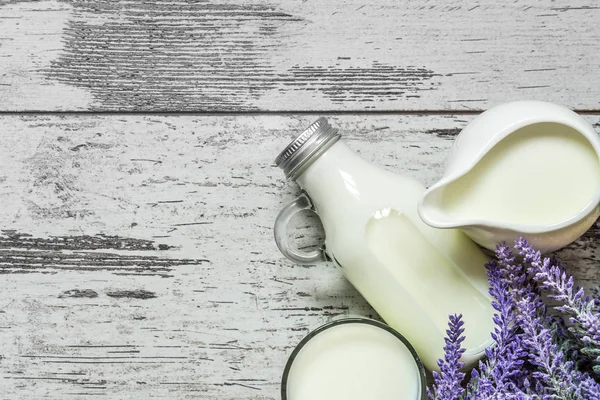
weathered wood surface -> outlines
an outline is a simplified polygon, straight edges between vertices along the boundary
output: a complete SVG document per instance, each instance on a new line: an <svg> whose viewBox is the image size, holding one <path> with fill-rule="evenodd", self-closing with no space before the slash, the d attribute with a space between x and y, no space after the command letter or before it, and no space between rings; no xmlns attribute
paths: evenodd
<svg viewBox="0 0 600 400"><path fill-rule="evenodd" d="M0 110L194 111L393 110L479 110L507 100L533 98L557 102L579 110L600 110L600 7L597 0L570 0L514 2L483 0L478 2L413 0L393 0L371 3L360 0L322 1L253 0L211 1L48 0L40 1L0 0Z"/></svg>
<svg viewBox="0 0 600 400"><path fill-rule="evenodd" d="M56 111L127 112L244 112L315 111L319 112L426 111L433 115L349 115L330 118L341 128L350 144L373 162L411 175L429 186L441 176L443 159L454 137L473 115L460 115L511 99L540 98L592 113L586 117L600 128L600 7L595 0L507 2L484 0L468 5L458 1L387 1L374 4L356 0L286 2L281 0L225 1L0 0L0 114L0 121L0 399L114 398L118 399L277 399L282 368L292 348L308 331L338 315L374 315L373 311L331 265L299 267L283 259L273 242L271 225L279 209L299 191L271 163L293 133L306 126L316 115L161 116L157 115L28 115L20 112ZM580 283L587 287L600 285L598 226L560 254ZM303 247L322 240L314 217L299 218L294 235Z"/></svg>
<svg viewBox="0 0 600 400"><path fill-rule="evenodd" d="M356 314L372 316L374 312L330 264L302 268L283 259L273 242L271 226L277 213L298 191L272 163L274 157L296 131L310 123L316 116L245 116L217 117L173 116L25 116L0 117L0 228L0 398L5 399L47 399L84 398L100 395L113 399L278 399L279 381L285 361L295 344L310 330L338 315ZM347 116L330 118L341 129L350 145L373 163L413 176L429 186L441 176L444 158L453 137L473 117L448 115L444 116ZM560 253L579 282L589 287L600 283L600 244L594 234L598 225L583 238ZM299 220L294 234L303 246L319 242L319 232L307 218ZM586 117L600 127L600 115Z"/></svg>

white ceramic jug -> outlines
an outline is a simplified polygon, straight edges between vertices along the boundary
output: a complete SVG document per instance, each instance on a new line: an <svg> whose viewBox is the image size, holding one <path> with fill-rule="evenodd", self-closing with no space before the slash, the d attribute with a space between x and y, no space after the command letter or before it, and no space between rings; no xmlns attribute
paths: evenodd
<svg viewBox="0 0 600 400"><path fill-rule="evenodd" d="M435 228L461 229L475 241L489 249L494 249L498 242L512 242L516 237L523 236L540 251L547 252L561 248L575 240L588 230L600 215L600 137L589 123L577 114L559 105L537 101L517 101L497 106L483 113L472 121L458 136L446 161L446 169L442 179L425 192L419 203L419 213L424 222Z"/></svg>
<svg viewBox="0 0 600 400"><path fill-rule="evenodd" d="M295 180L306 192L280 212L275 225L275 239L282 253L295 262L303 264L332 260L387 323L407 338L415 348L426 366L431 369L437 369L436 361L443 356L444 337L449 314L462 313L468 333L464 345L467 350L463 358L468 364L481 357L492 341L490 334L493 327L493 314L484 265L488 260L481 250L459 230L438 230L425 225L417 214L417 203L426 188L412 178L395 174L368 163L346 145L325 119L319 119L306 130L277 157L276 164L283 169L287 177ZM313 210L321 219L326 235L324 250L309 253L301 252L288 241L287 226L293 215L302 210Z"/></svg>

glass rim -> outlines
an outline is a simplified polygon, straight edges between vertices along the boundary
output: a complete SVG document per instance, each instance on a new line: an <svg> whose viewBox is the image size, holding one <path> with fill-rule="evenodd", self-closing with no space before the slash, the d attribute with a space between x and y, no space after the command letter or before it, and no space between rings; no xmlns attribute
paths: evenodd
<svg viewBox="0 0 600 400"><path fill-rule="evenodd" d="M360 323L370 325L384 330L391 334L402 342L407 348L415 361L420 379L421 393L420 400L427 400L426 386L427 388L425 368L415 349L406 338L387 324L369 318L353 317L349 317L328 322L320 326L307 334L298 344L293 350L286 363L283 373L281 384L281 400L289 400L287 396L287 387L289 374L295 360L302 349L312 338L326 330L341 325L355 323Z"/></svg>

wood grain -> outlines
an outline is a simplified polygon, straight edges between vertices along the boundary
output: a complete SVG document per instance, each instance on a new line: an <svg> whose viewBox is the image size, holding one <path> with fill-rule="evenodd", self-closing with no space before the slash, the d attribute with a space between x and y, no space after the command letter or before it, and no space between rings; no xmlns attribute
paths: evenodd
<svg viewBox="0 0 600 400"><path fill-rule="evenodd" d="M299 190L272 165L275 154L300 130L317 116L242 116L218 117L174 116L51 116L27 115L0 117L0 202L3 206L0 223L0 391L3 399L55 399L104 397L112 399L278 399L279 380L288 354L308 331L337 316L353 314L375 316L372 310L331 265L300 267L281 257L272 238L272 224L277 213ZM429 186L441 176L444 157L455 134L471 120L471 116L346 116L329 118L342 130L348 143L371 162L414 177ZM560 254L578 281L588 287L600 284L598 226ZM321 239L313 218L300 218L293 233L300 246L314 246ZM600 114L586 117L600 127Z"/></svg>
<svg viewBox="0 0 600 400"><path fill-rule="evenodd" d="M480 1L473 5L458 1L399 0L370 3L359 0L286 2L282 0L176 1L83 0L43 1L0 0L0 111L168 111L219 112L258 111L481 110L500 102L528 97L560 103L579 110L600 110L600 77L600 8L595 0L569 0L517 2Z"/></svg>

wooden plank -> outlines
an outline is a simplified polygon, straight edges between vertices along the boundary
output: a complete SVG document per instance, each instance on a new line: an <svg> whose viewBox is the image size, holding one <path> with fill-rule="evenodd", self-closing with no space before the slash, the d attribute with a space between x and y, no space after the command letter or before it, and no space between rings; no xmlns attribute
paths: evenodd
<svg viewBox="0 0 600 400"><path fill-rule="evenodd" d="M288 262L279 253L272 238L272 225L278 211L299 192L295 184L285 182L272 160L294 134L311 122L316 116L244 116L232 117L160 116L25 116L1 116L0 193L0 228L0 391L2 399L59 399L100 395L113 399L278 399L279 382L284 364L293 347L310 330L335 317L352 314L375 316L371 308L331 265L301 267ZM373 163L413 176L429 186L441 176L444 157L455 135L473 117L457 116L404 116L332 117L351 146ZM560 254L579 281L589 287L600 283L600 245L593 231ZM301 218L294 233L301 245L318 244L320 235L313 218ZM600 115L586 117L600 125Z"/></svg>
<svg viewBox="0 0 600 400"><path fill-rule="evenodd" d="M596 0L570 0L515 2L482 1L472 4L458 1L394 0L372 3L356 0L287 2L282 0L176 1L83 0L39 1L0 0L0 111L58 110L153 111L433 110L479 110L507 100L534 98L557 102L579 110L600 110L600 8Z"/></svg>

